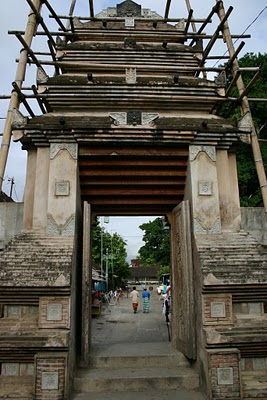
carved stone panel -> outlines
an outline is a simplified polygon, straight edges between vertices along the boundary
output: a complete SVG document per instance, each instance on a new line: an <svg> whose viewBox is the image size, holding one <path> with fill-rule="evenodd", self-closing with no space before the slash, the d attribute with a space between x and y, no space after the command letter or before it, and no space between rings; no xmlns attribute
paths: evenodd
<svg viewBox="0 0 267 400"><path fill-rule="evenodd" d="M56 182L55 185L55 196L68 196L70 193L70 182L68 181L64 181L66 182Z"/></svg>
<svg viewBox="0 0 267 400"><path fill-rule="evenodd" d="M2 366L2 375L11 376L19 376L20 372L20 367L19 363L3 363Z"/></svg>
<svg viewBox="0 0 267 400"><path fill-rule="evenodd" d="M58 385L59 381L58 372L43 372L42 375L42 389L45 390L58 390Z"/></svg>
<svg viewBox="0 0 267 400"><path fill-rule="evenodd" d="M224 318L226 316L225 303L226 302L211 302L210 307L211 305L211 317L214 318Z"/></svg>
<svg viewBox="0 0 267 400"><path fill-rule="evenodd" d="M61 321L62 319L62 304L48 304L47 307L47 321Z"/></svg>
<svg viewBox="0 0 267 400"><path fill-rule="evenodd" d="M54 159L61 150L67 150L72 157L73 159L77 160L78 154L78 148L76 143L52 143L50 149L50 159Z"/></svg>
<svg viewBox="0 0 267 400"><path fill-rule="evenodd" d="M126 83L131 84L135 84L137 81L137 73L136 68L126 68Z"/></svg>
<svg viewBox="0 0 267 400"><path fill-rule="evenodd" d="M120 17L128 16L135 17L141 17L141 5L137 4L131 0L127 0L117 5L117 16Z"/></svg>
<svg viewBox="0 0 267 400"><path fill-rule="evenodd" d="M133 27L135 26L135 22L134 18L128 17L126 17L125 20L125 27Z"/></svg>
<svg viewBox="0 0 267 400"><path fill-rule="evenodd" d="M233 385L233 368L217 368L218 384L219 385Z"/></svg>
<svg viewBox="0 0 267 400"><path fill-rule="evenodd" d="M131 111L127 112L127 124L130 125L141 125L142 123L142 115L141 111Z"/></svg>
<svg viewBox="0 0 267 400"><path fill-rule="evenodd" d="M198 191L199 195L206 196L211 196L212 194L212 182L208 181L201 181L199 182L198 183Z"/></svg>

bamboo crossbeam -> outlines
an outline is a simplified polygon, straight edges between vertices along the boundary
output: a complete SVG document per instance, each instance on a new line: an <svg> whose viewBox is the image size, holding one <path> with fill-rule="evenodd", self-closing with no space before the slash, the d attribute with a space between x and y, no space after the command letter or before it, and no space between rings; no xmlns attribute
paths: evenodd
<svg viewBox="0 0 267 400"><path fill-rule="evenodd" d="M236 84L237 80L239 77L241 73L240 70L237 70L232 80L229 85L229 86L226 91L225 95L227 96L225 97L228 97Z"/></svg>
<svg viewBox="0 0 267 400"><path fill-rule="evenodd" d="M27 44L23 38L20 34L17 34L16 36L19 40L27 52L28 54L32 59L36 66L40 68L44 71L42 66L40 62L38 60L34 54L34 53L31 49Z"/></svg>
<svg viewBox="0 0 267 400"><path fill-rule="evenodd" d="M89 4L90 16L92 18L94 18L94 7L93 0L89 0Z"/></svg>
<svg viewBox="0 0 267 400"><path fill-rule="evenodd" d="M185 28L184 33L186 36L190 25L192 16L193 15L193 11L194 10L190 9L188 18Z"/></svg>
<svg viewBox="0 0 267 400"><path fill-rule="evenodd" d="M56 21L60 27L63 31L66 31L66 29L64 25L61 21L60 19L48 1L49 0L42 0L42 1L46 6L51 13L53 17Z"/></svg>
<svg viewBox="0 0 267 400"><path fill-rule="evenodd" d="M22 93L20 89L16 83L17 82L13 82L12 85L14 89L18 95L19 100L22 102L28 112L29 112L30 116L34 118L35 116L35 115L29 105L26 99L26 96Z"/></svg>
<svg viewBox="0 0 267 400"><path fill-rule="evenodd" d="M165 9L164 18L166 19L168 18L171 2L171 0L166 0L166 4Z"/></svg>
<svg viewBox="0 0 267 400"><path fill-rule="evenodd" d="M46 109L45 109L43 104L41 100L37 95L38 95L38 93L37 89L35 85L31 85L33 86L31 87L33 92L36 97L35 97L41 110L43 114L46 114Z"/></svg>
<svg viewBox="0 0 267 400"><path fill-rule="evenodd" d="M50 40L47 41L48 45L48 46L50 50L52 58L55 63L56 60L56 56L54 50L54 49ZM55 74L58 75L60 74L60 71L58 66L56 64L55 67Z"/></svg>
<svg viewBox="0 0 267 400"><path fill-rule="evenodd" d="M49 31L49 30L44 22L44 21L40 14L33 3L32 0L26 0L35 15L37 20L40 24L44 30L46 34L51 41L54 47L56 47L56 44L52 36Z"/></svg>
<svg viewBox="0 0 267 400"><path fill-rule="evenodd" d="M212 35L200 34L200 35L192 33L191 33L187 35L180 35L178 31L171 36L173 37L177 36L177 40L185 40L194 38L195 39L205 39L209 40L214 36ZM71 38L74 36L79 36L79 34L84 37L88 37L88 38L92 37L92 33L87 33L82 32L82 34L80 31L75 33L67 32L50 32L51 37L52 36L57 36L61 37L62 36ZM245 38L243 39L251 38L251 34L247 34L239 35L233 34L230 36L234 39L238 39ZM19 34L23 34L26 32L24 31L17 30L15 31L11 30L13 31L8 31L8 34L14 35ZM46 36L48 35L44 32L38 31L40 32L36 32L36 36ZM95 36L106 36L105 32L100 34ZM219 35L217 39L224 39L223 35ZM125 35L125 33L121 32L120 35L123 38ZM133 37L137 36L135 34L131 33L132 37ZM145 37L143 36L143 40L145 40ZM92 32L95 34L96 34L96 32ZM162 36L161 39L159 40L162 40ZM137 35L139 34L138 32Z"/></svg>
<svg viewBox="0 0 267 400"><path fill-rule="evenodd" d="M19 100L17 92L13 91L10 99L7 116L5 124L1 146L0 155L0 191L2 188L3 179L6 166L9 149L11 138L11 132L12 112L14 108L19 108ZM26 49L21 51L15 80L19 88L22 88L22 83L25 78L26 68L28 57L28 53ZM30 48L30 46L38 24L37 17L30 10L26 27L24 40ZM40 0L34 0L34 5L37 11L41 10L42 1Z"/></svg>
<svg viewBox="0 0 267 400"><path fill-rule="evenodd" d="M199 66L203 66L205 62L207 57L216 41L219 35L219 33L222 29L224 24L227 20L229 16L233 10L233 8L234 7L230 6L227 12L224 16L224 17L218 26L210 41L207 45L203 53L202 59L201 60Z"/></svg>
<svg viewBox="0 0 267 400"><path fill-rule="evenodd" d="M206 19L204 21L202 25L197 32L198 35L201 34L201 33L205 28L213 16L217 11L218 6L218 2L217 5L213 7L210 13ZM189 45L190 46L192 46L193 45L195 41L193 39Z"/></svg>
<svg viewBox="0 0 267 400"><path fill-rule="evenodd" d="M260 68L248 84L247 86L240 95L238 99L237 100L238 103L240 104L242 100L248 93L256 81L260 78L261 74L261 71Z"/></svg>
<svg viewBox="0 0 267 400"><path fill-rule="evenodd" d="M238 55L243 48L245 44L245 43L246 42L242 41L232 56L229 60L226 66L226 69L230 69L232 66L234 61L238 56Z"/></svg>

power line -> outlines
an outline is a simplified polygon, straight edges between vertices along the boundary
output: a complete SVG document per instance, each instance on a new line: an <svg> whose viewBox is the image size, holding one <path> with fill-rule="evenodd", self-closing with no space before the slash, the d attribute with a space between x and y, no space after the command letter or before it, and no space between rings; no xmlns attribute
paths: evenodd
<svg viewBox="0 0 267 400"><path fill-rule="evenodd" d="M242 36L243 35L244 35L250 27L254 24L267 8L267 4L260 12L257 16L247 27L242 33L239 38L238 38L234 41L234 45ZM215 67L218 63L218 62L222 60L222 58L220 58L220 59L216 61L216 63L212 66ZM222 57L225 56L228 51L229 50L226 50Z"/></svg>

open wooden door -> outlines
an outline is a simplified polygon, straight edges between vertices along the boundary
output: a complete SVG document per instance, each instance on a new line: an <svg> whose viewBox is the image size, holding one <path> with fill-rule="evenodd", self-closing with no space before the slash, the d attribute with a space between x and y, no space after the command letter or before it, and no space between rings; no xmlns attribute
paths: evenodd
<svg viewBox="0 0 267 400"><path fill-rule="evenodd" d="M194 304L194 288L193 265L192 254L191 231L190 209L188 201L183 201L173 210L172 227L172 303L172 337L173 345L190 359L195 359L196 355L195 325Z"/></svg>
<svg viewBox="0 0 267 400"><path fill-rule="evenodd" d="M81 351L81 361L83 365L89 365L89 354L91 343L91 300L92 294L91 283L92 279L91 256L91 207L85 200L84 204L83 225L83 246L82 269L82 330L81 335L82 333L81 344L82 342Z"/></svg>

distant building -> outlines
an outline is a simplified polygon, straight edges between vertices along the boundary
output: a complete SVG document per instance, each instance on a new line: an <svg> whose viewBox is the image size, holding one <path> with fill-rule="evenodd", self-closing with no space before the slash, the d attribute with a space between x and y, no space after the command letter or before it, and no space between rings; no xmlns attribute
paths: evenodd
<svg viewBox="0 0 267 400"><path fill-rule="evenodd" d="M160 269L160 267L149 267L146 266L142 267L137 267L131 268L131 275L128 281L128 283L137 284L157 284L158 282L158 276L157 276Z"/></svg>

